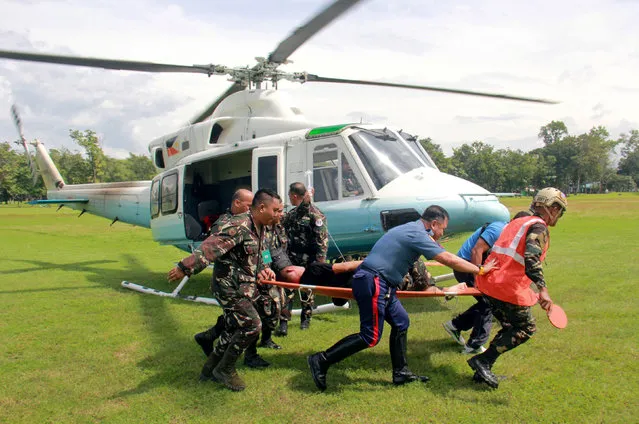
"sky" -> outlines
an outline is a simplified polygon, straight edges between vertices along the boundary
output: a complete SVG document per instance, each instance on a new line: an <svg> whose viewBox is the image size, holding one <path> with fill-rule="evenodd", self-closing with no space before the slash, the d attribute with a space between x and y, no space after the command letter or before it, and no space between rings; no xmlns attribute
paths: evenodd
<svg viewBox="0 0 639 424"><path fill-rule="evenodd" d="M286 71L304 71L327 77L376 80L529 96L561 101L555 106L389 88L310 83L301 85L281 81L279 89L288 94L311 122L324 125L351 122L373 122L432 139L448 154L461 144L479 140L501 148L529 150L543 146L537 137L540 127L556 119L565 122L571 134L580 134L599 124L607 127L612 137L639 127L639 25L639 2L632 0L578 0L519 2L500 0L454 1L416 0L370 0L361 2L298 49L290 58L294 63L279 68ZM253 66L255 56L266 56L289 34L328 4L325 0L188 0L177 2L162 0L0 0L0 49L190 65L214 63L229 66ZM156 74L71 67L0 59L0 142L18 138L8 110L14 102L20 107L26 138L39 138L49 148L79 150L68 137L69 129L96 130L107 155L123 158L130 153L146 154L149 141L180 128L232 84L225 77L194 74Z"/></svg>

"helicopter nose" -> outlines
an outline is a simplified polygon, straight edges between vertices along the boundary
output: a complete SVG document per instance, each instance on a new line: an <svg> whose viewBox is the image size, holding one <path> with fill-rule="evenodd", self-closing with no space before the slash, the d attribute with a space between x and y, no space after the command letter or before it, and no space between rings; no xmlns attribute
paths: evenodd
<svg viewBox="0 0 639 424"><path fill-rule="evenodd" d="M467 180L434 170L424 168L401 176L378 192L383 197L408 198L413 197L418 205L415 209L421 214L425 208L431 205L438 205L446 209L450 216L448 231L453 232L472 231L488 222L502 221L509 222L509 211L504 205L500 203L497 197L481 187Z"/></svg>

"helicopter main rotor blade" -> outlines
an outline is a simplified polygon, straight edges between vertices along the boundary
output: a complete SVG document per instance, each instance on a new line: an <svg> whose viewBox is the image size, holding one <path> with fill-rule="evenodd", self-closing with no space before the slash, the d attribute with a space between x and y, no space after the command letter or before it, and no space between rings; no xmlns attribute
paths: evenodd
<svg viewBox="0 0 639 424"><path fill-rule="evenodd" d="M242 91L246 87L244 83L240 82L236 82L231 86L208 107L190 121L190 124L193 124L201 122L208 118L225 98L237 92Z"/></svg>
<svg viewBox="0 0 639 424"><path fill-rule="evenodd" d="M65 56L0 50L0 58L55 64L81 66L85 67L100 68L115 70L124 70L146 72L162 72L185 73L200 73L210 75L214 73L214 65L183 65L163 64L150 62L130 61L71 56Z"/></svg>
<svg viewBox="0 0 639 424"><path fill-rule="evenodd" d="M337 0L316 15L305 24L293 31L291 35L280 43L272 53L268 56L268 62L278 64L284 63L293 52L309 39L318 32L362 0Z"/></svg>
<svg viewBox="0 0 639 424"><path fill-rule="evenodd" d="M551 100L527 97L516 96L494 93L489 93L465 90L426 86L393 83L374 81L357 80L323 77L312 74L306 74L306 82L323 82L361 85L378 86L402 88L424 90L429 91L468 95L495 98L509 100L532 102L550 104L558 104L559 102Z"/></svg>

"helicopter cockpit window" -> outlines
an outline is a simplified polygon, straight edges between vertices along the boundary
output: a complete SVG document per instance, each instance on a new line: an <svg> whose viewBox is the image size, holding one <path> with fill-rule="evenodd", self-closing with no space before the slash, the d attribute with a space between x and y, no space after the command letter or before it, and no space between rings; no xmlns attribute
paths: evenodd
<svg viewBox="0 0 639 424"><path fill-rule="evenodd" d="M434 162L420 144L417 136L412 135L400 130L399 134L407 143L411 148L422 160L426 165L433 168L438 169Z"/></svg>
<svg viewBox="0 0 639 424"><path fill-rule="evenodd" d="M223 130L223 128L217 123L215 123L212 128L209 141L209 144L216 144L218 141Z"/></svg>
<svg viewBox="0 0 639 424"><path fill-rule="evenodd" d="M173 173L162 178L161 191L161 210L162 214L169 214L174 213L177 209L177 185L178 177L177 173Z"/></svg>
<svg viewBox="0 0 639 424"><path fill-rule="evenodd" d="M341 157L341 180L342 198L357 196L363 194L363 190L357 178L344 154L342 152Z"/></svg>
<svg viewBox="0 0 639 424"><path fill-rule="evenodd" d="M414 169L419 168L424 166L415 154L412 149L407 146L404 141L397 138L394 133L386 129L377 129L373 130L365 129L362 129L348 137L375 186L378 190L386 185L398 177Z"/></svg>
<svg viewBox="0 0 639 424"><path fill-rule="evenodd" d="M151 211L151 217L154 218L159 215L160 207L160 181L156 180L152 182L151 191L151 205L150 203Z"/></svg>
<svg viewBox="0 0 639 424"><path fill-rule="evenodd" d="M338 200L339 193L338 188L338 150L336 145L332 143L330 144L319 145L314 148L313 155L313 170L314 200L318 202L323 201Z"/></svg>

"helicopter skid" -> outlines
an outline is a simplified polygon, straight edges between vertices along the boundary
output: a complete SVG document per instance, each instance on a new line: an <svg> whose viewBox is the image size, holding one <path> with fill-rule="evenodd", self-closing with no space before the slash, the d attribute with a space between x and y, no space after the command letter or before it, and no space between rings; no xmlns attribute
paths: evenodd
<svg viewBox="0 0 639 424"><path fill-rule="evenodd" d="M183 296L178 293L188 280L188 277L185 277L175 290L169 293L148 287L126 281L122 281L121 286L125 288L146 294L151 294L157 296L183 300L217 306L220 306L217 300L212 298L196 296ZM342 306L337 306L331 303L316 306L313 310L313 315L348 309L350 306L348 302ZM293 316L297 316L301 315L301 309L295 309L291 311Z"/></svg>

